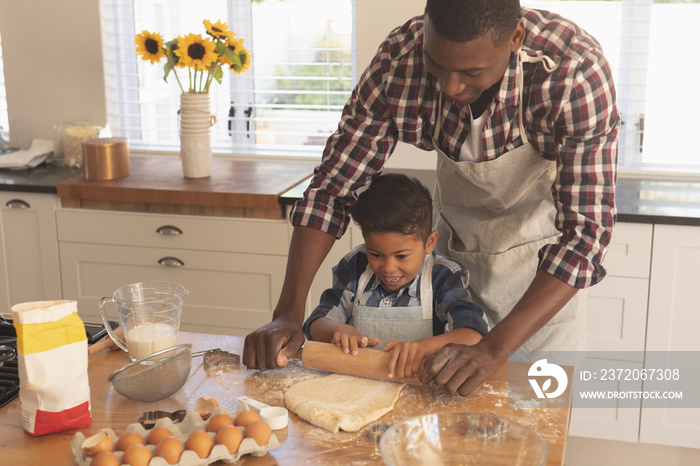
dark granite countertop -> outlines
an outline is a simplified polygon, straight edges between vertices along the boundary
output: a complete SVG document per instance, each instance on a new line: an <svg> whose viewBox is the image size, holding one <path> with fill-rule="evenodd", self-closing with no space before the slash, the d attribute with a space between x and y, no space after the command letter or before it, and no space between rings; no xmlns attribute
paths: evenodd
<svg viewBox="0 0 700 466"><path fill-rule="evenodd" d="M23 170L18 170L0 169L0 191L30 192L39 193L51 193L56 194L58 183L77 176L83 176L84 172L83 168L71 168L67 166L48 164L42 164L35 168Z"/></svg>
<svg viewBox="0 0 700 466"><path fill-rule="evenodd" d="M664 181L652 181L625 179L619 179L617 185L618 222L682 225L700 226L700 182ZM400 171L417 178L432 190L435 182L435 172L431 170L387 170L387 172L395 172ZM295 201L301 198L310 180L293 188L282 195L280 199L280 204L292 205Z"/></svg>
<svg viewBox="0 0 700 466"><path fill-rule="evenodd" d="M618 221L625 222L700 226L700 182L674 181L656 181L620 179L617 186ZM43 164L36 168L27 170L0 170L0 190L5 191L47 193L56 193L58 183L74 177L83 177L83 170L57 165ZM388 173L400 171L417 178L429 187L434 187L436 173L432 170L405 170L387 169ZM282 194L279 199L280 204L290 205L301 198L309 181L305 181Z"/></svg>

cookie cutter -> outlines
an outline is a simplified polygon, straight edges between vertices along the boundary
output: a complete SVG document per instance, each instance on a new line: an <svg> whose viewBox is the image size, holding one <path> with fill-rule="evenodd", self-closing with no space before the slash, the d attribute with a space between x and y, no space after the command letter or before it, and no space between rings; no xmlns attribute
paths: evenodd
<svg viewBox="0 0 700 466"><path fill-rule="evenodd" d="M213 349L215 350L210 350L204 353L204 368L206 372L215 375L223 372L235 370L240 370L240 355L219 349Z"/></svg>
<svg viewBox="0 0 700 466"><path fill-rule="evenodd" d="M181 422L187 414L186 410L178 410L174 412L156 411L146 411L139 417L138 421L145 429L149 429L154 427L158 419L165 418L170 418L174 423Z"/></svg>
<svg viewBox="0 0 700 466"><path fill-rule="evenodd" d="M372 424L364 429L364 434L366 438L370 441L374 443L378 443L383 435L392 425L384 422Z"/></svg>

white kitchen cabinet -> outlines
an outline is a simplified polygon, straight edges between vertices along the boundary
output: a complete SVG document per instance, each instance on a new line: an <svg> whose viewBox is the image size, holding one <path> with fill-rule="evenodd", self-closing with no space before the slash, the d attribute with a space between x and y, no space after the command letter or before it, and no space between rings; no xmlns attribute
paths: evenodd
<svg viewBox="0 0 700 466"><path fill-rule="evenodd" d="M698 332L700 328L700 308L698 296L700 253L700 227L685 226L655 225L654 234L646 350L651 351L690 351L695 352L700 351ZM640 442L696 448L700 448L700 408L651 408L643 410L640 431ZM694 375L682 374L682 376L690 377Z"/></svg>
<svg viewBox="0 0 700 466"><path fill-rule="evenodd" d="M12 305L22 302L61 299L61 286L55 214L59 204L58 198L51 194L15 192L0 192L0 312L7 313Z"/></svg>
<svg viewBox="0 0 700 466"><path fill-rule="evenodd" d="M608 274L600 283L588 289L587 310L587 339L590 351L630 352L621 354L627 356L625 360L609 361L616 368L642 369L645 344L650 262L652 246L653 224L642 224L618 223L615 228L604 264ZM576 436L634 442L638 441L641 403L636 407L594 408L573 408L569 435ZM590 364L600 368L601 360L591 356L583 365Z"/></svg>
<svg viewBox="0 0 700 466"><path fill-rule="evenodd" d="M80 315L86 320L100 320L99 302L102 297L111 295L118 287L139 281L162 280L178 282L191 292L184 303L181 327L184 331L237 335L242 336L270 321L283 282L289 241L287 221L117 212L80 209L62 209L57 214L57 219L64 298L77 300ZM108 302L111 319L116 320L116 308Z"/></svg>

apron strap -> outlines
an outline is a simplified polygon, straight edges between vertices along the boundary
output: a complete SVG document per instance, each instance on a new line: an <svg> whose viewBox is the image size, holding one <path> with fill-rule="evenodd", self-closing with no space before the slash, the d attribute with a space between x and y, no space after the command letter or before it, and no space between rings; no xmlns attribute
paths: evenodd
<svg viewBox="0 0 700 466"><path fill-rule="evenodd" d="M432 271L435 257L431 254L426 254L422 267L420 277L420 297L423 319L432 319L433 309ZM368 265L358 280L357 290L354 302L354 306L361 305L360 301L367 285L375 274Z"/></svg>
<svg viewBox="0 0 700 466"><path fill-rule="evenodd" d="M532 57L522 50L520 50L518 54L518 80L519 102L518 108L519 110L519 124L521 136L524 144L528 142L526 133L525 133L523 113L523 91L524 87L523 68L523 62L532 63L542 62L544 68L548 73L552 73L558 66L550 57L544 55Z"/></svg>

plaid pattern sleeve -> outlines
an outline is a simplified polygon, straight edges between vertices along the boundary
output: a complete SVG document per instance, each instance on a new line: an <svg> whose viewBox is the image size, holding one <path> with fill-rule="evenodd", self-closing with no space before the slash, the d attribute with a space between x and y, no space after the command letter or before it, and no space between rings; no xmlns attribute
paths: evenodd
<svg viewBox="0 0 700 466"><path fill-rule="evenodd" d="M541 249L539 267L574 287L583 288L598 282L605 274L602 262L611 235L616 213L614 198L620 118L615 105L616 98L609 67L596 40L572 23L555 14L523 8L522 15L526 36L522 50L531 55L548 55L558 66L551 74L540 65L526 63L523 68L524 125L528 140L542 156L557 162L557 176L552 187L552 201L557 208L556 227L563 234L558 242ZM377 176L399 140L430 152L433 148L430 137L434 129L438 98L435 82L426 72L422 60L422 17L417 17L391 32L360 79L344 109L338 130L328 139L321 162L303 199L296 204L289 216L293 224L312 227L340 237L348 225L347 207L356 190ZM514 54L494 101L487 110L489 118L482 136L485 160L492 160L523 143L517 119L520 96L517 90L517 60ZM457 159L470 131L469 108L446 99L442 111L440 138L437 143L448 156Z"/></svg>

